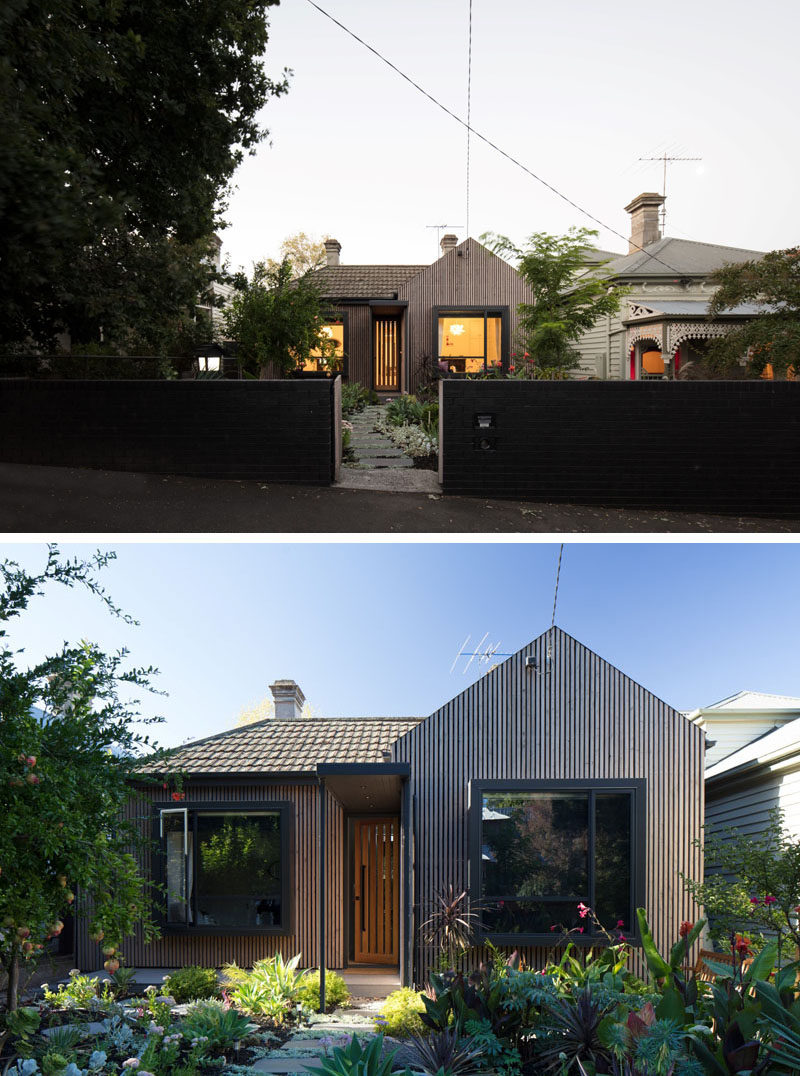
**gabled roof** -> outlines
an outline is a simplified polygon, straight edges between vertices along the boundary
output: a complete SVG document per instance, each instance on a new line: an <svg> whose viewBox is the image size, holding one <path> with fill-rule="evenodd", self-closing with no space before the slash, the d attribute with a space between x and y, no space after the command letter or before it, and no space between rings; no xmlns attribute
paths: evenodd
<svg viewBox="0 0 800 1076"><path fill-rule="evenodd" d="M429 267L426 265L341 265L337 266L325 266L316 271L315 279L321 288L324 296L331 299L396 299L399 287L422 270Z"/></svg>
<svg viewBox="0 0 800 1076"><path fill-rule="evenodd" d="M717 702L701 708L699 712L707 713L711 711L723 710L728 711L748 711L795 710L800 711L800 698L775 694L742 690Z"/></svg>
<svg viewBox="0 0 800 1076"><path fill-rule="evenodd" d="M690 276L705 277L726 265L759 259L764 256L765 252L665 237L636 252L616 258L604 267L604 273L623 279ZM660 260L655 260L651 255L657 256Z"/></svg>
<svg viewBox="0 0 800 1076"><path fill-rule="evenodd" d="M395 741L416 726L423 718L302 718L291 720L270 718L198 740L174 749L169 754L168 767L188 774L313 773L318 763L379 763L385 761L383 752L388 750ZM155 766L144 766L143 773L164 771L165 763Z"/></svg>
<svg viewBox="0 0 800 1076"><path fill-rule="evenodd" d="M637 303L638 308L650 310L650 314L639 314L626 320L631 322L647 320L664 316L672 317L676 316L689 317L707 317L710 301L698 300L658 300L657 302ZM770 312L776 308L764 304L754 303L742 303L726 309L716 317L753 317L759 314Z"/></svg>

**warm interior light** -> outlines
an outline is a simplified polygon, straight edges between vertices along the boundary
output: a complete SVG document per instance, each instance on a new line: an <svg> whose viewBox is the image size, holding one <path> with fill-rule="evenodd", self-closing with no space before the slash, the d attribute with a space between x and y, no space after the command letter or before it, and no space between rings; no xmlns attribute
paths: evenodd
<svg viewBox="0 0 800 1076"><path fill-rule="evenodd" d="M458 323L452 323L450 326L449 331L456 335L462 335L465 331L465 325Z"/></svg>

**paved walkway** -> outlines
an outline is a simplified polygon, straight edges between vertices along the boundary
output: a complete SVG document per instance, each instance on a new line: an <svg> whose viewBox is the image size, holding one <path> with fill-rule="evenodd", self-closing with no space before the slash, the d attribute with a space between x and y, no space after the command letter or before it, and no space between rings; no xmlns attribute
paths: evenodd
<svg viewBox="0 0 800 1076"><path fill-rule="evenodd" d="M373 428L385 405L371 405L348 419L353 426L350 442L355 458L343 465L341 476L336 488L383 492L441 494L438 477L435 471L416 468L412 459L403 453L390 438Z"/></svg>
<svg viewBox="0 0 800 1076"><path fill-rule="evenodd" d="M373 1018L382 1006L382 1001L361 1002L351 1009L339 1009L330 1014L311 1016L309 1026L296 1028L290 1039L280 1047L271 1051L250 1066L250 1071L277 1074L303 1072L309 1067L316 1067L324 1055L329 1055L334 1047L347 1047L355 1033L363 1044L376 1033Z"/></svg>

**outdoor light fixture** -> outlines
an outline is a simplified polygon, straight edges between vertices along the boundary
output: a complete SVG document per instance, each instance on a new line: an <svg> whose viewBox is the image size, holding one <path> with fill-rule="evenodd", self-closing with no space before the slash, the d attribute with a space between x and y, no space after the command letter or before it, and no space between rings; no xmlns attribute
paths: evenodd
<svg viewBox="0 0 800 1076"><path fill-rule="evenodd" d="M479 429L488 429L494 427L494 416L491 414L484 414L476 414L476 424Z"/></svg>

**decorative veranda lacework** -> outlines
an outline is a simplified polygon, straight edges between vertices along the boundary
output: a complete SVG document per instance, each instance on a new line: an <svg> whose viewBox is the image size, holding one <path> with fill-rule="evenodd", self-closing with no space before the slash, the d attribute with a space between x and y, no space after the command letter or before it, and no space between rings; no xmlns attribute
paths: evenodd
<svg viewBox="0 0 800 1076"><path fill-rule="evenodd" d="M628 330L628 347L632 346L641 340L647 340L656 342L661 350L663 337L661 326L642 326L641 328L631 329Z"/></svg>
<svg viewBox="0 0 800 1076"><path fill-rule="evenodd" d="M676 322L667 326L668 336L668 350L673 351L684 342L690 339L707 339L724 337L730 332L733 326L726 324L712 324L692 322Z"/></svg>

